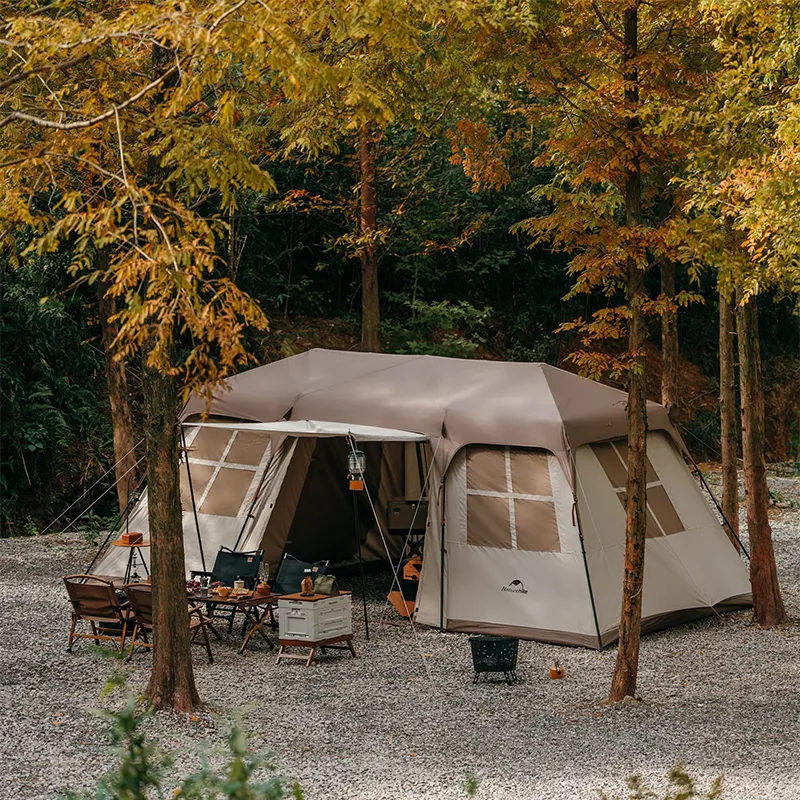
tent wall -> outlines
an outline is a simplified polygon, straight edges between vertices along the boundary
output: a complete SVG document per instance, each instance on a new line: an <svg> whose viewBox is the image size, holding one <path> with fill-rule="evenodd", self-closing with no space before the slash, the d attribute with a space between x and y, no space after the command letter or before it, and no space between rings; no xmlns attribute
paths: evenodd
<svg viewBox="0 0 800 800"><path fill-rule="evenodd" d="M211 569L220 546L233 547L248 517L254 496L269 462L272 451L270 435L256 433L210 429L187 429L186 433L191 481L191 491L185 459L179 469L186 572L204 569L192 504L192 492L197 510L206 568ZM127 549L110 546L95 567L97 574L123 575L128 556ZM146 491L128 520L128 530L142 532L149 540L148 501ZM141 553L149 567L150 549L142 548Z"/></svg>
<svg viewBox="0 0 800 800"><path fill-rule="evenodd" d="M447 575L445 585L446 628L455 631L487 632L572 644L596 644L597 640L577 526L573 518L573 499L567 479L557 459L544 451L528 448L466 446L453 459L445 483ZM431 558L431 540L427 540L424 560ZM427 574L422 579L433 577L438 585L438 576Z"/></svg>
<svg viewBox="0 0 800 800"><path fill-rule="evenodd" d="M643 630L653 630L725 609L750 606L748 571L711 511L674 444L663 433L648 433L648 531L646 544L643 601ZM603 643L616 642L621 606L621 587L624 564L624 527L625 441L581 446L576 452L578 507Z"/></svg>

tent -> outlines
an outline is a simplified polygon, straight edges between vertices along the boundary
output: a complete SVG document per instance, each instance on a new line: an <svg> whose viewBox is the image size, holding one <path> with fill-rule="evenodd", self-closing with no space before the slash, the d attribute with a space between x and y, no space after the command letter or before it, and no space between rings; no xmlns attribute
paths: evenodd
<svg viewBox="0 0 800 800"><path fill-rule="evenodd" d="M207 559L221 543L241 549L262 548L273 566L286 548L304 560L323 557L345 562L361 551L364 560L400 556L405 524L424 513L425 545L415 620L448 630L510 635L556 643L601 647L617 640L623 568L626 460L626 393L545 364L464 360L425 356L342 352L316 349L229 378L208 409L201 398L193 398L183 411L190 468L182 485L187 567L199 566L201 539ZM748 571L710 508L684 460L685 447L662 405L648 403L648 513L642 629L648 631L751 604ZM356 446L367 454L366 489L355 508L346 483L347 453ZM130 528L146 531L146 496L132 513ZM119 572L119 554L109 553L98 568L105 573Z"/></svg>

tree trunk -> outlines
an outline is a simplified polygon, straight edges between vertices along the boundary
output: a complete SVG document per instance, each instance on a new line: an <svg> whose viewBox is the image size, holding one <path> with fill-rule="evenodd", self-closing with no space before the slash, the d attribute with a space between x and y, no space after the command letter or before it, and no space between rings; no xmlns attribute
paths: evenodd
<svg viewBox="0 0 800 800"><path fill-rule="evenodd" d="M126 508L131 492L138 485L141 471L137 465L135 430L128 394L127 378L125 362L114 358L114 341L118 332L117 324L108 320L116 311L114 299L106 296L107 285L100 279L97 283L101 336L104 354L107 389L109 398L113 432L116 486L120 513ZM105 273L108 266L108 253L101 249L97 254L97 269Z"/></svg>
<svg viewBox="0 0 800 800"><path fill-rule="evenodd" d="M763 627L773 627L787 619L779 587L770 526L768 518L768 493L764 452L764 406L756 298L752 297L740 307L737 314L742 424L742 444L744 467L745 498L750 546L750 574L755 620Z"/></svg>
<svg viewBox="0 0 800 800"><path fill-rule="evenodd" d="M146 365L146 349L142 380L145 417L145 433L148 457L148 499L154 632L152 668L147 695L155 708L171 708L185 713L201 702L195 687L191 658L185 575L185 563L179 481L179 437L177 421L179 407L177 378L162 374Z"/></svg>
<svg viewBox="0 0 800 800"><path fill-rule="evenodd" d="M738 441L736 423L736 403L734 343L735 316L733 307L721 291L719 297L719 349L720 371L720 408L722 475L722 511L735 532L736 537L726 525L725 529L735 547L739 550L739 544L736 538L739 532L738 471L737 467L738 449Z"/></svg>
<svg viewBox="0 0 800 800"><path fill-rule="evenodd" d="M150 701L156 708L168 708L186 713L201 702L194 681L191 654L187 598L185 584L185 562L179 476L179 430L177 422L179 410L179 389L177 377L159 372L147 363L153 340L143 350L142 378L147 458L148 499L154 632L152 669L147 694ZM153 77L161 76L174 61L174 51L154 43L152 50ZM148 157L148 173L152 184L163 183L167 174L153 155ZM164 99L161 91L152 98L154 108Z"/></svg>
<svg viewBox="0 0 800 800"><path fill-rule="evenodd" d="M617 657L609 697L610 701L618 701L636 694L640 641L646 531L646 361L644 357L645 327L642 308L645 297L644 271L630 253L627 258L627 293L630 312L628 348L633 359L628 374L627 422L628 426L628 459L626 493L626 534L622 603ZM638 0L634 1L624 12L624 36L623 73L625 81L625 99L629 114L626 124L633 150L631 164L625 186L626 227L633 231L641 222L641 167L639 153L640 124L636 111L639 101L639 75L634 60L638 51Z"/></svg>
<svg viewBox="0 0 800 800"><path fill-rule="evenodd" d="M677 383L679 351L679 345L677 319L677 309L674 308L664 312L661 319L662 362L661 401L671 417L677 409L679 395ZM676 263L666 258L661 264L660 272L661 284L661 293L673 301L675 294Z"/></svg>
<svg viewBox="0 0 800 800"><path fill-rule="evenodd" d="M376 244L377 222L376 178L374 141L368 127L363 125L359 135L360 197L360 232L363 239L361 255L362 301L362 333L361 350L369 352L381 352L379 329L380 316L379 303L377 252Z"/></svg>

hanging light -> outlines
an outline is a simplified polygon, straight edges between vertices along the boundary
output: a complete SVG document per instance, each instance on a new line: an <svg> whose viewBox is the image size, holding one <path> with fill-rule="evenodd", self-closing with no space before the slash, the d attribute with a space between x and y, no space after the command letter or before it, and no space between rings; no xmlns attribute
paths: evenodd
<svg viewBox="0 0 800 800"><path fill-rule="evenodd" d="M351 450L348 457L348 468L350 476L362 476L366 470L366 457L364 451L358 450Z"/></svg>
<svg viewBox="0 0 800 800"><path fill-rule="evenodd" d="M363 477L366 470L366 456L363 451L352 449L348 456L348 470L349 488L353 491L364 491Z"/></svg>

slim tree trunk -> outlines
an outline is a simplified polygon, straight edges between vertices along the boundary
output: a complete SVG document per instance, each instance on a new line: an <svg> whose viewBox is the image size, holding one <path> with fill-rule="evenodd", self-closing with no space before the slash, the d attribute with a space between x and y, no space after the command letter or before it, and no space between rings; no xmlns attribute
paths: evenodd
<svg viewBox="0 0 800 800"><path fill-rule="evenodd" d="M719 349L720 371L720 407L722 478L722 511L737 535L739 531L738 471L737 467L738 449L738 441L736 423L736 382L734 348L735 319L733 306L726 298L723 292L719 293ZM739 543L726 525L725 529L735 547L739 550Z"/></svg>
<svg viewBox="0 0 800 800"><path fill-rule="evenodd" d="M114 358L114 343L118 330L116 323L109 321L116 309L114 300L106 295L107 286L102 280L97 282L98 292L98 304L105 364L106 380L110 406L113 434L116 486L120 513L125 509L132 491L138 484L140 473L137 463L135 431L129 400L125 362ZM106 272L108 265L108 253L101 249L97 254L97 269Z"/></svg>
<svg viewBox="0 0 800 800"><path fill-rule="evenodd" d="M185 561L180 498L178 449L179 438L177 421L179 406L177 378L162 374L143 363L143 392L145 416L145 433L148 457L148 498L154 633L152 670L148 687L148 697L155 707L187 712L201 702L194 682L189 637L189 625L185 581Z"/></svg>
<svg viewBox="0 0 800 800"><path fill-rule="evenodd" d="M628 374L628 403L627 407L628 445L626 532L622 602L617 657L609 697L610 701L618 701L636 694L640 642L646 532L646 362L644 357L645 327L642 308L645 297L644 271L630 253L627 258L627 294L630 311L628 348L633 358ZM626 227L633 231L641 222L641 168L638 142L640 126L636 111L639 101L639 74L634 60L638 52L638 0L634 0L624 11L624 36L623 73L625 81L625 100L630 114L626 123L632 148L631 163L625 186Z"/></svg>
<svg viewBox="0 0 800 800"><path fill-rule="evenodd" d="M147 364L152 340L143 351L142 379L147 457L148 499L154 632L152 669L147 692L149 700L157 708L169 708L186 713L200 702L193 676L185 579L185 563L179 479L179 431L177 422L179 410L179 387L177 377L159 372ZM174 51L155 43L152 49L153 77L161 76L174 61ZM165 182L166 174L155 156L150 155L148 162L149 178L153 184ZM163 99L163 92L175 83L167 82L167 86L152 99L154 109Z"/></svg>
<svg viewBox="0 0 800 800"><path fill-rule="evenodd" d="M377 215L375 149L374 141L368 127L363 125L359 135L360 197L360 233L364 240L361 251L362 307L362 336L361 347L362 351L377 352L381 350L379 331L380 314L379 301L377 251L375 238L377 231Z"/></svg>
<svg viewBox="0 0 800 800"><path fill-rule="evenodd" d="M677 319L677 309L674 308L664 312L661 319L662 359L661 401L671 416L676 411L679 399L679 395L677 383L678 371L679 345ZM674 261L667 259L661 262L660 273L662 294L671 299L675 298L676 266Z"/></svg>
<svg viewBox="0 0 800 800"><path fill-rule="evenodd" d="M773 627L787 619L779 587L770 526L768 518L768 493L764 452L764 406L756 298L752 297L746 303L740 304L737 315L742 423L742 444L744 467L745 498L750 546L750 574L755 620L763 627Z"/></svg>

